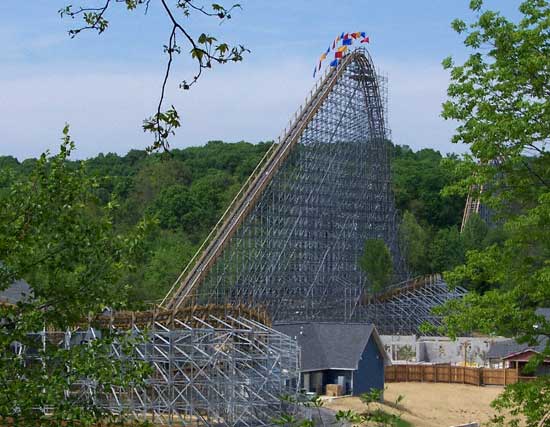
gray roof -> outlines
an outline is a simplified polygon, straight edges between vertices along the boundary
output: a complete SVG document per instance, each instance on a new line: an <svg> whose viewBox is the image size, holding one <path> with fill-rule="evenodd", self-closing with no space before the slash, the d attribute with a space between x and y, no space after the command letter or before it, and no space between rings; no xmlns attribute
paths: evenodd
<svg viewBox="0 0 550 427"><path fill-rule="evenodd" d="M526 344L522 344L513 339L495 342L493 342L487 354L487 358L492 359L501 359L513 354L521 353L527 350L532 350L539 353L543 352L546 346L547 338L540 335L537 345L533 346ZM550 320L550 308L539 308L535 310L536 314L544 317L548 320Z"/></svg>
<svg viewBox="0 0 550 427"><path fill-rule="evenodd" d="M14 282L11 286L4 290L0 292L0 303L4 303L15 304L20 301L24 299L32 293L30 286L23 280L19 280Z"/></svg>
<svg viewBox="0 0 550 427"><path fill-rule="evenodd" d="M280 323L273 326L277 330L297 340L301 350L301 370L307 371L333 369L356 370L364 350L372 335L386 362L389 362L377 332L373 324L333 322L295 322L293 323Z"/></svg>
<svg viewBox="0 0 550 427"><path fill-rule="evenodd" d="M521 353L527 350L532 350L539 353L543 352L546 346L547 338L541 336L538 341L538 344L534 346L519 343L515 340L511 339L502 341L493 342L487 354L487 358L492 359L501 359L513 354Z"/></svg>

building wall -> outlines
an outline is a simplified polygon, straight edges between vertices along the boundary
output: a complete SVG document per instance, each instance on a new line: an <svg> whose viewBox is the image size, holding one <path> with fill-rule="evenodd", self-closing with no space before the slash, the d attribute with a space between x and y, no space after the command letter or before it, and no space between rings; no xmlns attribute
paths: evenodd
<svg viewBox="0 0 550 427"><path fill-rule="evenodd" d="M453 341L447 337L435 337L423 336L417 337L413 335L404 336L394 335L381 335L381 339L388 355L393 362L414 362L464 364L465 360L467 365L474 366L489 366L489 361L487 355L490 347L493 342L505 340L505 338L485 337L460 337Z"/></svg>
<svg viewBox="0 0 550 427"><path fill-rule="evenodd" d="M373 388L384 390L384 358L374 340L371 336L359 362L358 370L353 373L353 395L359 395L368 392Z"/></svg>

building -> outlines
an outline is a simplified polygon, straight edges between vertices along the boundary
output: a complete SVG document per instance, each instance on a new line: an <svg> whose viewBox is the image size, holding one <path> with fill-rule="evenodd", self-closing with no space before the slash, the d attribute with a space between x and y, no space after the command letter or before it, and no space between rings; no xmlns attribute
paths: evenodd
<svg viewBox="0 0 550 427"><path fill-rule="evenodd" d="M28 297L33 293L30 287L26 282L22 280L18 280L6 289L0 291L0 304L16 304L21 301Z"/></svg>
<svg viewBox="0 0 550 427"><path fill-rule="evenodd" d="M487 357L489 350L494 343L508 340L502 337L477 336L475 337L457 337L453 341L450 337L442 336L391 335L381 335L380 337L390 358L393 363L419 363L446 364L468 366L488 366L489 362Z"/></svg>
<svg viewBox="0 0 550 427"><path fill-rule="evenodd" d="M494 343L490 348L487 356L491 367L498 368L514 368L518 371L518 375L529 375L526 373L522 372L526 364L535 356L543 353L547 344L548 338L544 337L539 338L537 345L531 346L528 344L522 344L512 339ZM550 374L550 359L545 359L536 369L533 375L546 375Z"/></svg>
<svg viewBox="0 0 550 427"><path fill-rule="evenodd" d="M544 336L539 336L536 345L530 345L526 343L520 343L513 339L509 339L499 342L493 344L489 350L487 356L490 367L503 368L515 368L519 375L531 375L522 371L526 364L534 357L543 353L548 345L548 337ZM534 376L543 375L550 375L550 359L545 359L536 369ZM550 321L550 308L546 307L534 310L536 315L544 317L546 321ZM539 325L534 325L535 329Z"/></svg>
<svg viewBox="0 0 550 427"><path fill-rule="evenodd" d="M274 328L296 340L301 350L301 357L300 368L302 389L309 393L326 394L328 384L337 384L341 387L340 392L344 394L360 395L374 388L384 390L384 367L391 362L385 351L377 331L373 324L333 322L294 322L276 324Z"/></svg>

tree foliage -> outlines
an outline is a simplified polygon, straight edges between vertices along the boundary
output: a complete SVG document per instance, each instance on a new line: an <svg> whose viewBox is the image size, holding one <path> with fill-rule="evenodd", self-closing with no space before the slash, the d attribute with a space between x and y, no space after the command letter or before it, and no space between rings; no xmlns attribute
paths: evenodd
<svg viewBox="0 0 550 427"><path fill-rule="evenodd" d="M51 157L42 154L28 174L14 176L12 169L5 169L0 184L0 289L6 289L18 278L30 283L32 294L16 305L0 305L0 417L13 417L18 422L44 418L43 408L51 408L53 420L89 425L108 415L91 396L84 394L66 394L73 384L85 378L95 383L97 391L141 382L148 368L129 359L112 359L110 351L111 342L119 342L121 354L128 354L133 338L106 333L102 339L70 348L65 348L39 334L44 329L62 331L73 328L89 315L95 315L107 308L125 307L130 286L124 280L142 258L148 223L142 221L123 234L115 232L113 224L116 202L101 203L95 194L99 183L88 175L84 164L67 162L74 145L65 127L60 153Z"/></svg>
<svg viewBox="0 0 550 427"><path fill-rule="evenodd" d="M365 243L364 253L362 255L359 261L359 265L363 271L367 276L371 291L376 292L380 292L391 283L393 272L393 261L390 251L382 239L368 239Z"/></svg>
<svg viewBox="0 0 550 427"><path fill-rule="evenodd" d="M239 62L243 60L243 55L249 51L242 45L230 45L211 34L201 33L197 37L189 28L189 21L204 18L217 21L221 24L231 19L235 10L241 9L241 5L237 3L227 7L219 3L211 3L207 5L195 0L160 0L158 3L169 21L167 42L163 47L167 60L158 103L155 113L143 121L143 130L154 134L154 141L149 150L169 147L169 139L181 125L179 113L173 105L167 108L163 107L165 96L174 61L183 52L187 52L196 64L196 71L190 80L182 80L179 85L179 89L188 90L197 82L204 70L209 69L215 64L221 65L230 62ZM147 15L152 0L103 0L99 1L81 0L77 5L69 4L59 10L60 17L69 17L78 24L68 32L74 38L83 32L91 31L101 34L110 27L109 15L120 7L130 11L142 10Z"/></svg>
<svg viewBox="0 0 550 427"><path fill-rule="evenodd" d="M407 264L410 270L414 272L423 273L429 271L427 250L428 246L428 233L417 221L414 215L409 211L405 211L400 225L399 234L401 248L404 252Z"/></svg>
<svg viewBox="0 0 550 427"><path fill-rule="evenodd" d="M470 249L466 255L466 262L445 275L452 284L470 283L475 288L493 288L485 293L473 292L462 301L454 301L440 311L446 315L446 331L454 335L474 330L485 333L515 337L522 342L536 343L544 336L550 336L550 322L535 312L537 308L550 306L550 156L547 149L550 133L550 3L542 0L525 0L519 5L520 19L516 22L495 11L483 10L483 1L475 0L469 6L478 16L469 24L460 20L453 21L454 30L464 35L464 44L472 52L463 64L455 64L449 57L443 64L451 73L451 82L448 89L449 100L443 105L443 117L460 122L453 141L467 144L472 154L459 166L470 173L446 192L484 188L481 201L492 208L496 219L503 224L503 233L485 249L477 248L474 239L470 239ZM500 409L512 409L515 415L525 415L528 426L549 426L550 401L545 392L549 379L544 378L534 384L510 386L497 405ZM550 355L548 346L541 357ZM507 421L500 419L496 423L503 426Z"/></svg>
<svg viewBox="0 0 550 427"><path fill-rule="evenodd" d="M148 154L144 151L132 150L122 157L113 153L101 154L86 161L85 175L96 182L93 191L99 207L115 199L119 206L112 211L114 229L122 233L136 226L144 215L158 218L157 229L143 242L147 249L145 257L128 276L126 282L131 284L128 303L135 308L160 300L197 249L270 145L266 143L255 144L212 141L203 146L172 150L168 153ZM464 247L457 229L460 222L464 200L463 196L447 196L441 194L442 187L457 180L450 165L459 162L452 156L442 156L437 151L426 149L415 152L406 146L395 146L393 150L393 181L399 207L404 210L400 236L411 272L420 275L450 269L464 260ZM10 157L0 157L0 170L11 170L16 176L27 177L37 159L28 159L20 162ZM441 216L437 206L452 206L445 215ZM437 174L438 180L432 180L424 174ZM73 169L80 163L67 160ZM421 206L433 206L427 210Z"/></svg>

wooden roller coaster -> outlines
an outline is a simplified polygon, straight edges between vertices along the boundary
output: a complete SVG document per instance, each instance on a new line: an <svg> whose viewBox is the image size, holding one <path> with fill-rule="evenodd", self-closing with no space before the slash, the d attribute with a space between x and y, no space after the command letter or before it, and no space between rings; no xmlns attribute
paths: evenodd
<svg viewBox="0 0 550 427"><path fill-rule="evenodd" d="M203 328L207 322L210 326L213 320L217 319L220 324L223 322L231 322L232 317L236 319L241 317L261 323L267 326L271 326L271 320L265 311L243 305L224 305L209 304L205 305L196 305L188 306L175 310L124 311L110 312L86 319L82 321L80 326L85 327L91 326L101 329L117 328L123 330L130 330L134 327L138 327L141 329L151 327L154 325L162 325L171 329L177 329L179 325L184 324L193 328Z"/></svg>
<svg viewBox="0 0 550 427"><path fill-rule="evenodd" d="M288 129L285 129L277 144L273 144L271 148L264 156L199 249L175 282L160 305L168 310L177 310L198 286L222 252L224 248L253 208L264 190L290 153L292 149L298 142L302 134L329 95L348 65L354 61L362 63L367 61L362 50L357 50L344 57L339 67L330 69L315 86L306 98L306 102L295 113Z"/></svg>

